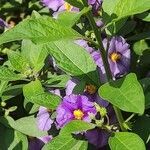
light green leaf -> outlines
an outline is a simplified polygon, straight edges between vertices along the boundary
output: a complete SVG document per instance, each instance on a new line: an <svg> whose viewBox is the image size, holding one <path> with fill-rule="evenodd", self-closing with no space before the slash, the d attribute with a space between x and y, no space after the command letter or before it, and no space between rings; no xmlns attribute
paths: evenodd
<svg viewBox="0 0 150 150"><path fill-rule="evenodd" d="M47 87L60 87L64 88L65 87L67 82L68 82L68 79L69 81L71 77L69 75L63 74L65 75L52 75L48 76L51 77L43 84Z"/></svg>
<svg viewBox="0 0 150 150"><path fill-rule="evenodd" d="M75 24L77 23L77 22L83 14L87 13L90 9L90 7L86 8L88 7L86 7L79 12L66 12L66 11L59 14L58 19L57 19L59 23L66 26L71 27Z"/></svg>
<svg viewBox="0 0 150 150"><path fill-rule="evenodd" d="M85 75L89 77L89 79L90 79L97 84L98 84L96 80L95 82L96 74L95 77L91 75L96 69L96 65L93 60L92 58L85 49L78 45L73 43L74 42L68 41L60 41L58 42L51 42L48 44L47 44L45 48L48 49L49 53L55 58L56 62L60 68L66 72L70 73L72 75L77 76L81 76Z"/></svg>
<svg viewBox="0 0 150 150"><path fill-rule="evenodd" d="M5 123L6 123L12 128L26 135L34 137L41 137L47 135L47 132L45 131L41 131L38 129L37 120L37 119L33 117L35 116L22 117L24 118L19 119L14 121L11 117L8 116L4 118L5 117L2 117L0 118L0 122L4 124Z"/></svg>
<svg viewBox="0 0 150 150"><path fill-rule="evenodd" d="M13 71L6 67L2 66L0 68L0 80L9 81L21 80L25 78L25 76L21 74L17 74L13 72Z"/></svg>
<svg viewBox="0 0 150 150"><path fill-rule="evenodd" d="M57 105L58 106L60 102L60 97L51 93L48 93L44 92L43 88L42 87L41 82L38 80L34 81L33 81L23 87L23 91L25 98L29 101L33 103L35 103L39 105L41 105L50 109L56 109Z"/></svg>
<svg viewBox="0 0 150 150"><path fill-rule="evenodd" d="M139 41L135 43L134 42L133 48L134 52L138 55L142 55L144 50L147 50L149 48L147 42L146 44L145 40L141 40Z"/></svg>
<svg viewBox="0 0 150 150"><path fill-rule="evenodd" d="M74 132L81 132L86 131L92 129L96 127L94 124L85 122L86 121L78 120L74 120L72 121L65 126L60 132L60 134L61 134L65 135L70 134Z"/></svg>
<svg viewBox="0 0 150 150"><path fill-rule="evenodd" d="M0 45L4 43L5 43L17 40L28 39L36 43L46 43L52 41L56 41L69 39L69 40L83 37L71 28L65 27L59 24L55 19L46 16L42 16L38 18L32 18L26 19L17 25L13 28L3 33L0 37Z"/></svg>
<svg viewBox="0 0 150 150"><path fill-rule="evenodd" d="M0 98L1 96L2 95L4 91L7 87L8 82L6 81L0 81Z"/></svg>
<svg viewBox="0 0 150 150"><path fill-rule="evenodd" d="M48 54L46 49L44 49L42 43L41 45L37 45L32 42L33 41L27 40L23 40L22 44L22 48L20 49L22 49L21 53L24 58L26 58L30 64L30 65L33 69L33 71L38 72L44 65L45 58L46 58Z"/></svg>
<svg viewBox="0 0 150 150"><path fill-rule="evenodd" d="M85 141L80 141L75 139L70 135L71 136L67 135L60 135L56 137L52 140L52 141L45 145L42 150L65 150L63 149L68 150L87 150L88 143Z"/></svg>
<svg viewBox="0 0 150 150"><path fill-rule="evenodd" d="M104 0L103 3L103 9L105 13L104 18L105 20L106 18L106 22L111 22L109 21L113 20L113 22L120 20L122 18L123 18L133 15L141 13L146 11L150 9L150 0Z"/></svg>
<svg viewBox="0 0 150 150"><path fill-rule="evenodd" d="M117 132L113 135L115 136L110 137L109 140L109 145L111 149L112 150L137 150L137 147L140 150L146 150L145 145L143 141L137 134L126 132L118 132L117 134Z"/></svg>
<svg viewBox="0 0 150 150"><path fill-rule="evenodd" d="M98 91L100 96L104 99L108 101L114 105L125 111L130 112L132 112L142 114L144 113L145 104L145 100L142 87L141 86L137 79L136 75L132 73L131 73L126 76L120 79L115 81L111 81L110 83L107 83L101 86Z"/></svg>
<svg viewBox="0 0 150 150"><path fill-rule="evenodd" d="M29 64L25 58L26 57L21 56L21 54L22 53L9 50L7 54L8 54L8 58L11 64L15 70L19 72L24 73L30 68Z"/></svg>

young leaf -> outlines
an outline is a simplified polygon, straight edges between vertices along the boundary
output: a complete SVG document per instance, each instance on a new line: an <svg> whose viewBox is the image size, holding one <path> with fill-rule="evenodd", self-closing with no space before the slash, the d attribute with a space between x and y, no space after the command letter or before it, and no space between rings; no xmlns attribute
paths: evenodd
<svg viewBox="0 0 150 150"><path fill-rule="evenodd" d="M50 142L43 147L43 150L55 150L53 149L61 150L65 150L63 149L70 150L87 150L88 143L85 141L80 141L75 139L70 135L71 136L67 135L60 135L56 137Z"/></svg>
<svg viewBox="0 0 150 150"><path fill-rule="evenodd" d="M0 68L0 80L9 81L21 80L25 78L25 75L19 74L14 73L13 71L6 67L2 66Z"/></svg>
<svg viewBox="0 0 150 150"><path fill-rule="evenodd" d="M70 134L74 132L81 132L89 130L95 128L95 125L91 123L88 123L84 121L78 120L74 120L72 121L65 126L60 132L60 134L65 135Z"/></svg>
<svg viewBox="0 0 150 150"><path fill-rule="evenodd" d="M114 105L125 111L129 112L133 112L141 114L143 114L145 106L145 100L142 87L141 86L137 79L136 75L132 73L131 73L126 76L125 77L115 81L111 81L110 83L107 83L103 85L99 88L99 94L100 96Z"/></svg>
<svg viewBox="0 0 150 150"><path fill-rule="evenodd" d="M82 37L81 35L71 28L65 27L59 24L55 19L46 16L42 16L38 18L32 18L26 19L17 25L13 28L3 33L0 37L0 45L4 43L5 43L17 40L28 39L34 42L35 43L46 43L52 41L56 41L70 39L74 39Z"/></svg>
<svg viewBox="0 0 150 150"><path fill-rule="evenodd" d="M140 150L146 150L145 145L143 141L137 134L126 132L118 132L117 134L117 132L113 135L115 136L110 137L109 140L109 145L111 149L112 150L137 150L137 147Z"/></svg>
<svg viewBox="0 0 150 150"><path fill-rule="evenodd" d="M60 97L51 93L48 93L44 92L43 88L42 87L41 82L38 80L34 81L33 81L23 87L23 91L25 98L29 101L37 104L40 105L44 106L50 109L55 109L58 105L60 102Z"/></svg>
<svg viewBox="0 0 150 150"><path fill-rule="evenodd" d="M20 52L10 51L6 54L8 54L8 57L11 64L16 71L23 73L25 73L25 70L26 72L29 68L30 67L26 59L22 56L21 57L21 53Z"/></svg>
<svg viewBox="0 0 150 150"><path fill-rule="evenodd" d="M80 13L74 12L64 12L59 14L58 19L57 19L59 23L66 26L71 27L75 24L77 23L77 22L83 14L87 13L90 9L89 6L87 9L86 7L79 12Z"/></svg>
<svg viewBox="0 0 150 150"><path fill-rule="evenodd" d="M51 42L48 44L47 44L45 48L48 49L49 53L55 58L58 65L58 66L66 72L70 73L71 75L78 76L85 75L89 77L94 83L95 81L95 79L91 75L90 73L94 72L96 69L96 65L93 60L91 56L85 50L85 49L70 41L58 41L56 42Z"/></svg>
<svg viewBox="0 0 150 150"><path fill-rule="evenodd" d="M38 72L44 65L45 58L46 58L48 54L46 49L44 49L42 43L41 45L37 45L32 42L33 41L27 40L23 40L22 45L21 51L21 55L28 60L28 61L35 72Z"/></svg>
<svg viewBox="0 0 150 150"><path fill-rule="evenodd" d="M149 48L147 42L146 44L145 40L141 40L139 41L135 43L134 42L133 48L134 52L138 55L142 55L144 50L147 50Z"/></svg>

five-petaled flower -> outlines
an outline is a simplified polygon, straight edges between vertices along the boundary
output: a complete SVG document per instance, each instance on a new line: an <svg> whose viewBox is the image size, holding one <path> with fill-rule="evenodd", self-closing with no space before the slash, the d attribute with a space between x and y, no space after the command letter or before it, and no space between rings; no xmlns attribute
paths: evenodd
<svg viewBox="0 0 150 150"><path fill-rule="evenodd" d="M89 122L91 121L91 119L89 115L91 113L95 115L96 114L96 110L94 104L95 103L90 102L86 96L80 95L76 95L72 94L68 96L66 96L64 97L62 102L58 107L56 111L57 113L56 120L58 129L62 127L72 120L83 120Z"/></svg>

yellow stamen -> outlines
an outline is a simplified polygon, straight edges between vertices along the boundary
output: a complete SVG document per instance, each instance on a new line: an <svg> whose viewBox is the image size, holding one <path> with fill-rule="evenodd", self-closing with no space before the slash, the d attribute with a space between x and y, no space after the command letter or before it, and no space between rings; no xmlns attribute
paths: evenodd
<svg viewBox="0 0 150 150"><path fill-rule="evenodd" d="M65 2L64 6L67 11L71 11L72 7L69 3Z"/></svg>
<svg viewBox="0 0 150 150"><path fill-rule="evenodd" d="M86 84L85 90L87 93L92 94L96 93L96 89L97 90L95 86L91 84L87 85Z"/></svg>
<svg viewBox="0 0 150 150"><path fill-rule="evenodd" d="M75 118L75 119L80 120L83 118L84 114L79 108L78 110L74 110L73 113L73 114Z"/></svg>
<svg viewBox="0 0 150 150"><path fill-rule="evenodd" d="M114 52L110 55L110 59L114 62L116 62L120 60L121 58L121 54L119 53Z"/></svg>

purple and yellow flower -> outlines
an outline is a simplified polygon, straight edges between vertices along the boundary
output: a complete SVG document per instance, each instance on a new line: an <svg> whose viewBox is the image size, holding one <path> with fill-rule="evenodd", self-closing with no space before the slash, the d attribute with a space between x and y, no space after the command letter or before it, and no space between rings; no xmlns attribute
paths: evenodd
<svg viewBox="0 0 150 150"><path fill-rule="evenodd" d="M100 97L98 94L97 89L97 87L95 85L91 84L86 84L83 92L82 95L84 95L88 97L89 101L98 103L100 105L104 107L107 107L109 103L101 98ZM66 95L70 95L73 94L73 89L74 91L75 85L76 87L78 83L79 84L80 81L76 79L72 78L74 79L69 80L66 85Z"/></svg>
<svg viewBox="0 0 150 150"><path fill-rule="evenodd" d="M44 3L42 4L55 12L70 11L78 11L80 10L76 8L71 5L63 0L41 0L42 3Z"/></svg>
<svg viewBox="0 0 150 150"><path fill-rule="evenodd" d="M57 127L60 128L67 124L68 123L73 120L83 120L89 122L91 121L89 114L91 114L91 113L95 115L96 114L96 110L94 104L95 103L90 102L88 98L86 96L80 95L76 95L72 94L68 96L66 96L64 97L62 102L58 107L56 111L57 113L56 119Z"/></svg>
<svg viewBox="0 0 150 150"><path fill-rule="evenodd" d="M119 36L120 37L114 37L109 41L106 39L103 40L104 47L106 48L108 44L108 60L113 77L117 78L129 72L130 64L130 53L129 44L127 43L123 37ZM101 72L102 77L105 77L105 71L102 60L100 53L97 51L96 51L91 54L93 57L93 58L98 66Z"/></svg>
<svg viewBox="0 0 150 150"><path fill-rule="evenodd" d="M42 3L44 3L42 4L55 12L70 11L78 12L79 10L78 8L71 5L65 1L63 0L41 0ZM97 13L99 10L101 6L102 2L102 0L88 0L88 4L92 6L93 13L96 14L97 14Z"/></svg>

